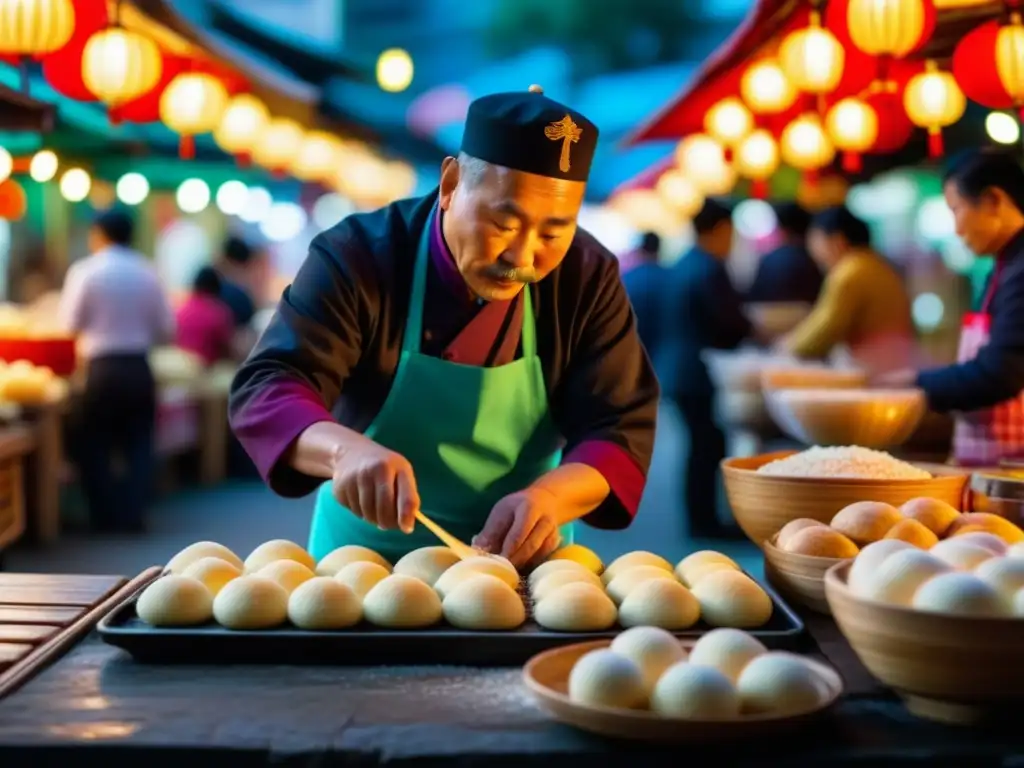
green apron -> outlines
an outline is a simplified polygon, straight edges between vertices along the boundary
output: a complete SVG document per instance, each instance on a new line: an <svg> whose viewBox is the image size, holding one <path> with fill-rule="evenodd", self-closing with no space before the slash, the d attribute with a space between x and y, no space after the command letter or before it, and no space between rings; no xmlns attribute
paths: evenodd
<svg viewBox="0 0 1024 768"><path fill-rule="evenodd" d="M536 351L536 330L529 287L525 289L521 339L522 357L509 364L491 368L463 365L420 353L425 288L429 257L429 226L424 229L416 257L408 316L394 382L382 409L365 432L366 436L406 458L413 468L424 513L467 544L482 528L492 508L501 498L521 490L558 465L561 458L561 439L550 415L541 362ZM328 481L318 491L308 549L317 560L341 545L357 544L371 548L393 562L413 549L440 544L434 535L418 524L410 535L397 530L383 531L357 517L335 499ZM572 525L561 528L563 543L572 541Z"/></svg>

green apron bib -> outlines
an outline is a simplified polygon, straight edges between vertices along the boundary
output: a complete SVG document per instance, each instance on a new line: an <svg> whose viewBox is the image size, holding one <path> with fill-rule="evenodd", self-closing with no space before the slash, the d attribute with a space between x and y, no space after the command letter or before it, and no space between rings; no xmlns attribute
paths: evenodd
<svg viewBox="0 0 1024 768"><path fill-rule="evenodd" d="M366 431L366 436L404 457L412 464L424 513L467 544L481 530L493 506L504 496L522 490L559 464L561 458L560 437L551 418L541 363L536 351L536 330L529 287L525 291L521 339L522 357L509 364L490 368L462 365L420 353L425 288L429 258L429 226L424 229L416 257L408 317L394 382L382 409ZM420 524L409 535L397 530L383 531L357 517L335 499L328 481L318 491L308 551L318 560L341 545L357 544L371 548L393 562L413 549L440 544L436 538ZM572 525L560 530L565 544L572 541Z"/></svg>

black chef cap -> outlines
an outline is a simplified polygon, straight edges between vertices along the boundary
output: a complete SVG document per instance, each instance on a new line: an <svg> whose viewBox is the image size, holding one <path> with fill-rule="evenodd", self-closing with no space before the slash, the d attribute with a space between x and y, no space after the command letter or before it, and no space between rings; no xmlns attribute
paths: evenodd
<svg viewBox="0 0 1024 768"><path fill-rule="evenodd" d="M598 138L598 128L581 114L545 96L538 86L531 86L530 91L493 94L478 99L470 104L465 125L461 151L465 154L492 164L547 177L576 181L587 181Z"/></svg>

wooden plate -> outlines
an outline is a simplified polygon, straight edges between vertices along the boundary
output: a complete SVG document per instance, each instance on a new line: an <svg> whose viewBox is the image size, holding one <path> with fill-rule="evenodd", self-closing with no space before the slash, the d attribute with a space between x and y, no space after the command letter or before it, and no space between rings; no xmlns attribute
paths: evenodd
<svg viewBox="0 0 1024 768"><path fill-rule="evenodd" d="M609 646L611 641L603 640L561 647L538 654L525 665L523 674L524 682L541 704L555 719L586 731L609 737L652 742L708 742L769 735L801 726L829 709L841 696L843 688L842 678L832 668L811 659L805 658L819 676L826 694L819 706L811 711L788 715L750 715L730 720L695 720L665 717L646 711L638 711L583 705L570 701L567 692L569 674L577 660L587 652Z"/></svg>

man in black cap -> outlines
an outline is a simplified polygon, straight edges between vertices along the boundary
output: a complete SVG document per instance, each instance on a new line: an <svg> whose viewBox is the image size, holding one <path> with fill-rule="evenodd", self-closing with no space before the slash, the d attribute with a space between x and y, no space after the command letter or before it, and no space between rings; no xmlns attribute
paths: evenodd
<svg viewBox="0 0 1024 768"><path fill-rule="evenodd" d="M460 155L443 160L439 189L424 198L400 201L372 213L350 216L313 240L308 258L283 296L271 322L234 381L230 406L232 427L272 489L284 496L302 496L319 488L309 546L315 558L345 544L365 545L392 559L438 541L414 519L419 510L458 537L525 566L571 540L574 520L609 529L629 525L644 487L654 441L658 385L640 341L614 256L576 225L599 132L585 117L532 89L488 96L470 105Z"/></svg>

